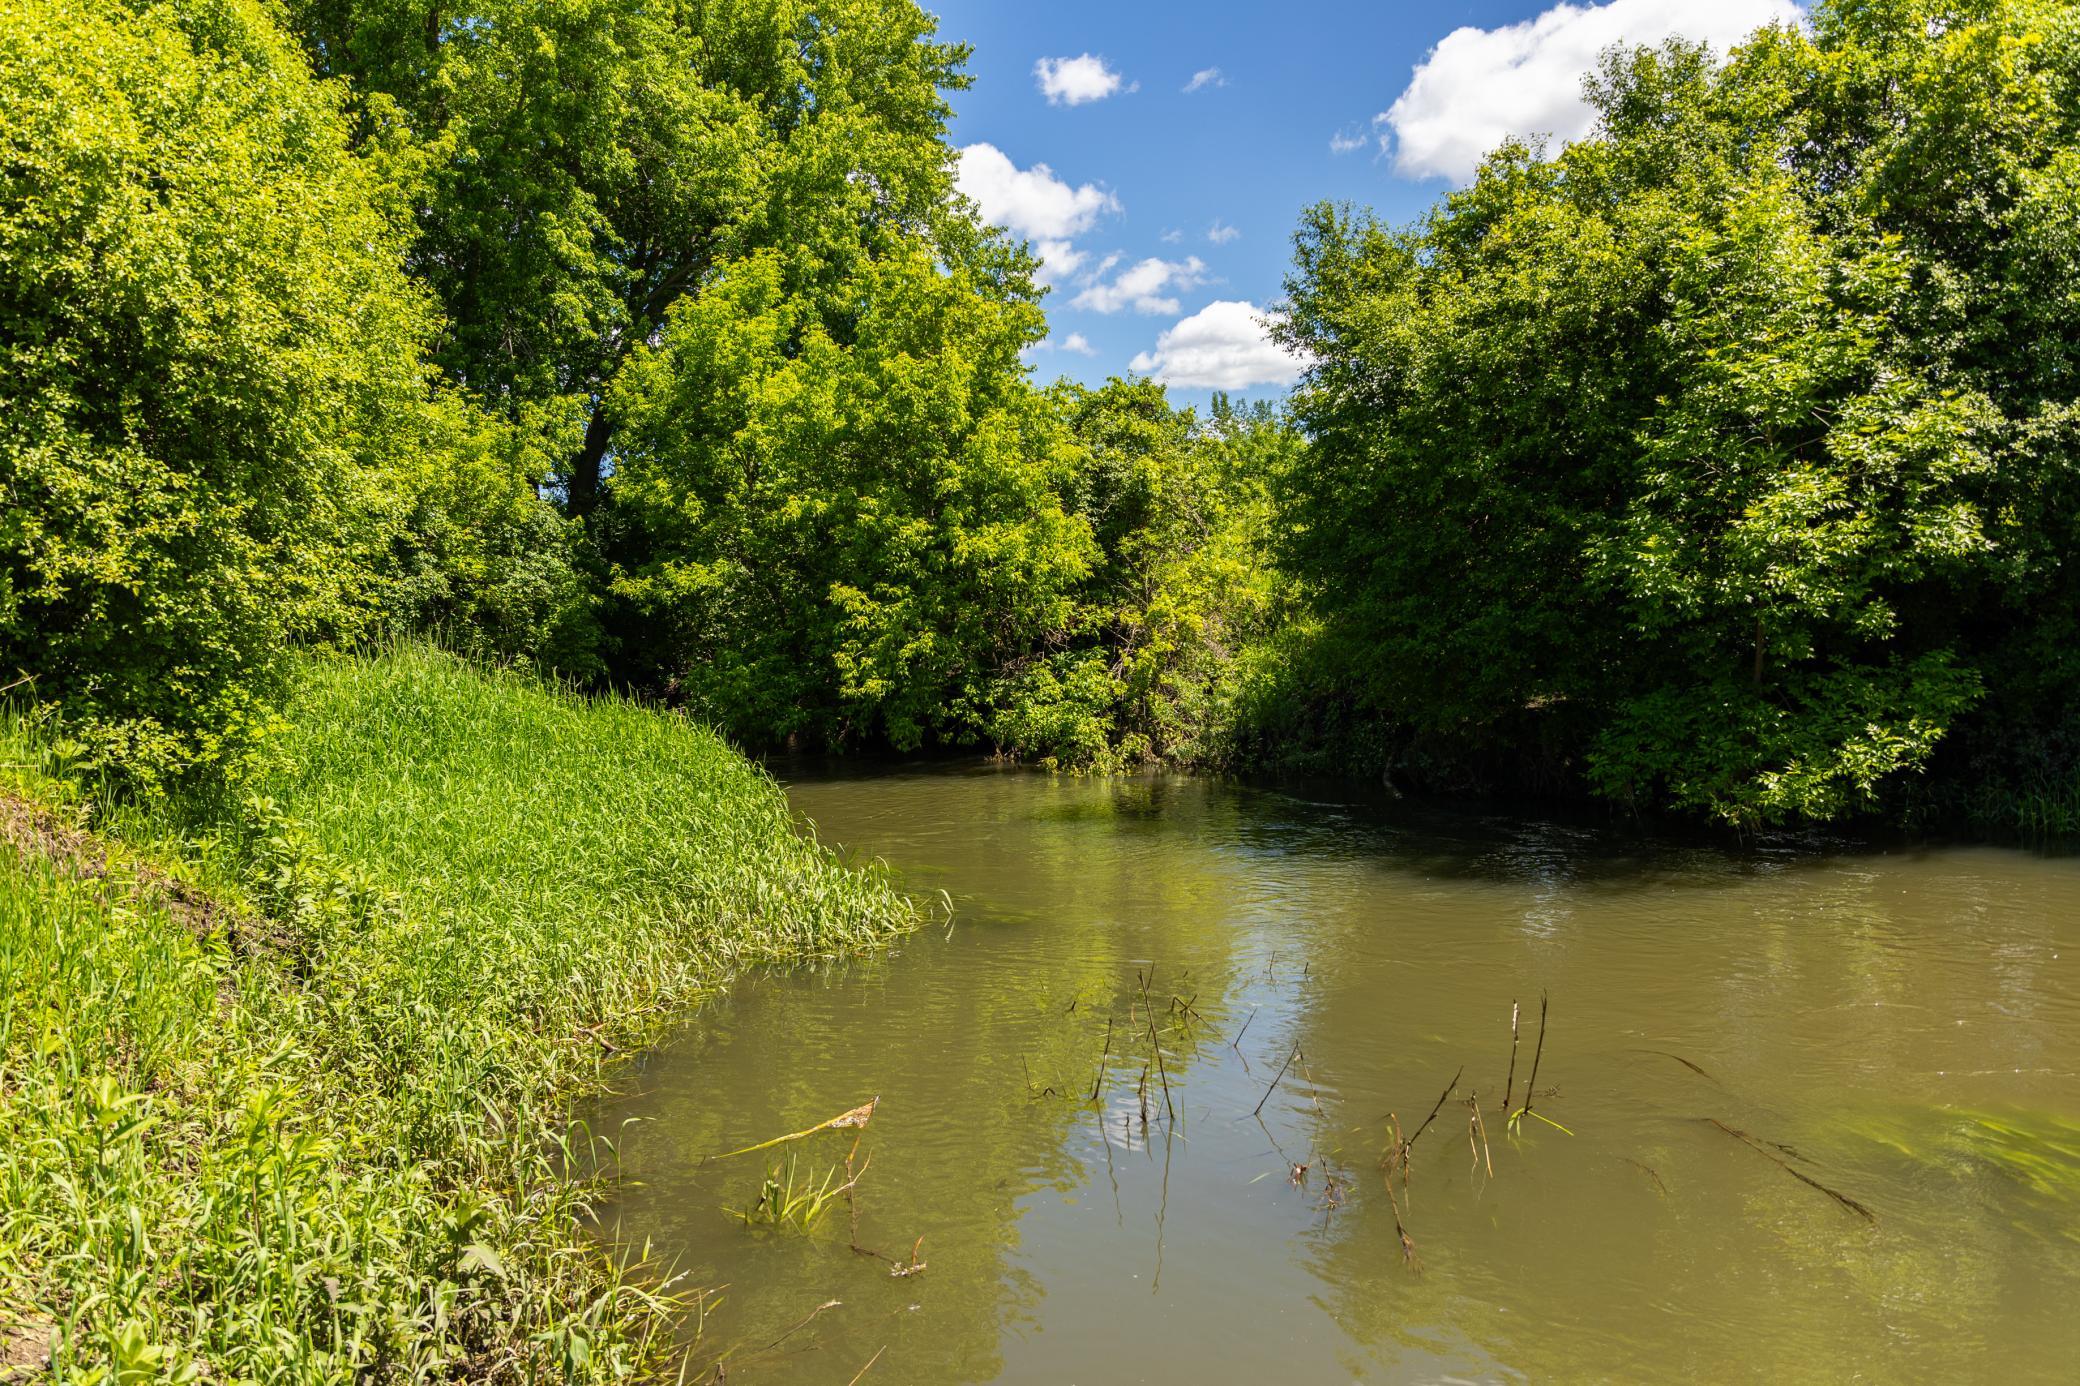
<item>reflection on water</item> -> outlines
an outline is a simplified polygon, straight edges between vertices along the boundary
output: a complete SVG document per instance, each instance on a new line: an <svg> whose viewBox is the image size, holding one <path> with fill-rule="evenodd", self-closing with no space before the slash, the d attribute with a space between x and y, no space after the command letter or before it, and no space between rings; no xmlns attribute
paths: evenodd
<svg viewBox="0 0 2080 1386"><path fill-rule="evenodd" d="M608 1212L701 1285L726 1287L695 1352L731 1381L2066 1380L2080 1354L2080 863L1984 849L1818 851L1811 843L1737 852L1612 840L1583 828L1473 817L1443 821L1190 780L1081 781L964 766L790 785L824 839L893 864L908 887L955 900L952 930L926 932L886 955L743 982L692 1018L609 1113L637 1188ZM840 1208L808 1240L733 1223L722 1211L757 1198L762 1157L701 1157L810 1125L871 1098L881 1103L861 1143L857 1243L902 1262L921 1236L922 1274L891 1276L888 1262L855 1252ZM1535 1107L1574 1134L1530 1120L1511 1135L1501 1111L1513 1001L1526 1006L1516 1087L1532 1064L1538 995L1553 998ZM1416 1144L1406 1191L1394 1186L1422 1271L1405 1262L1379 1165L1394 1114L1412 1132L1463 1065L1452 1099ZM800 1148L819 1173L847 1152L836 1134ZM1154 1075L1138 973L1163 1028ZM1868 1223L1814 1185L1865 1204Z"/></svg>

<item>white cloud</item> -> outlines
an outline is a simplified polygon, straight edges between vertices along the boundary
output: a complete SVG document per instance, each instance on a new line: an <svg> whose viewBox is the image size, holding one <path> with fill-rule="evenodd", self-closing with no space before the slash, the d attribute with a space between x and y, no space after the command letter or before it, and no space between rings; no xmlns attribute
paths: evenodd
<svg viewBox="0 0 2080 1386"><path fill-rule="evenodd" d="M1337 132L1330 137L1329 146L1332 153L1340 155L1364 148L1372 142L1372 137L1365 132L1344 130Z"/></svg>
<svg viewBox="0 0 2080 1386"><path fill-rule="evenodd" d="M1588 133L1594 118L1581 93L1581 80L1608 46L1654 45L1673 35L1707 43L1722 54L1764 24L1797 21L1801 10L1790 0L1612 0L1602 5L1559 4L1528 20L1488 30L1462 26L1442 39L1415 69L1408 87L1375 123L1391 127L1396 172L1412 177L1441 176L1460 183L1471 180L1481 157L1510 135L1548 134L1563 143ZM1331 141L1338 153L1358 146L1340 134Z"/></svg>
<svg viewBox="0 0 2080 1386"><path fill-rule="evenodd" d="M1226 80L1220 68L1216 66L1196 71L1182 90L1188 94L1210 87L1221 87L1226 85Z"/></svg>
<svg viewBox="0 0 2080 1386"><path fill-rule="evenodd" d="M1073 58L1041 58L1035 63L1034 72L1037 86L1051 104L1078 105L1106 98L1122 88L1123 79L1119 73L1109 68L1102 57L1085 53Z"/></svg>
<svg viewBox="0 0 2080 1386"><path fill-rule="evenodd" d="M1024 348L1024 353L1028 355L1059 350L1088 357L1098 355L1097 350L1082 333L1073 332L1059 341L1050 338Z"/></svg>
<svg viewBox="0 0 2080 1386"><path fill-rule="evenodd" d="M1188 289L1205 282L1207 266L1195 255L1177 263L1150 256L1123 270L1108 284L1103 278L1119 258L1112 255L1085 279L1081 291L1071 303L1071 307L1109 314L1129 306L1142 313L1163 314L1179 312L1179 301L1164 292Z"/></svg>
<svg viewBox="0 0 2080 1386"><path fill-rule="evenodd" d="M1152 375L1164 384L1179 387L1238 390L1261 384L1290 385L1305 367L1306 361L1289 353L1269 338L1265 314L1247 301L1215 301L1161 333L1153 351L1138 353L1130 364L1133 371Z"/></svg>
<svg viewBox="0 0 2080 1386"><path fill-rule="evenodd" d="M1171 228L1161 232L1160 240L1166 244L1177 244L1182 242L1184 234L1181 229Z"/></svg>
<svg viewBox="0 0 2080 1386"><path fill-rule="evenodd" d="M1007 155L988 143L976 143L960 150L956 181L957 189L976 203L984 220L1029 240L1043 262L1042 281L1061 282L1083 265L1088 256L1073 245L1073 237L1090 229L1103 214L1121 212L1121 204L1113 193L1090 183L1071 187L1043 163L1021 171Z"/></svg>
<svg viewBox="0 0 2080 1386"><path fill-rule="evenodd" d="M1217 218L1206 234L1208 241L1216 245L1226 244L1240 237L1241 233L1239 228L1229 225Z"/></svg>

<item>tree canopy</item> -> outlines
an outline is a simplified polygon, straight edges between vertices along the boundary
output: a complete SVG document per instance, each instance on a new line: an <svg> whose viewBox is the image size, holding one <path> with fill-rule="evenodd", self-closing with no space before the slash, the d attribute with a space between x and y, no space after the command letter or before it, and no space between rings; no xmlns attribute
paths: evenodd
<svg viewBox="0 0 2080 1386"><path fill-rule="evenodd" d="M1364 704L1420 742L1461 756L1556 758L1607 796L1755 822L1876 809L1959 728L2058 719L2065 709L2040 690L2070 685L2074 406L2080 274L2072 240L2080 21L2069 4L1848 2L1818 8L1810 31L1765 30L1721 65L1684 43L1610 56L1587 89L1601 116L1595 135L1551 155L1521 143L1496 151L1473 184L1403 230L1324 205L1301 228L1286 339L1317 358L1295 401L1313 453L1290 477L1291 563L1317 594Z"/></svg>
<svg viewBox="0 0 2080 1386"><path fill-rule="evenodd" d="M621 371L682 298L697 297L723 264L764 251L794 292L839 314L864 265L922 242L950 254L969 238L962 228L934 236L953 217L945 92L963 85L961 48L932 41L933 21L909 0L741 0L640 5L618 0L492 0L451 10L391 0L292 3L291 18L320 73L345 79L359 98L362 146L379 155L409 202L415 232L408 263L444 307L448 324L434 355L452 378L546 439L573 512L589 513L611 468L615 414L606 406Z"/></svg>

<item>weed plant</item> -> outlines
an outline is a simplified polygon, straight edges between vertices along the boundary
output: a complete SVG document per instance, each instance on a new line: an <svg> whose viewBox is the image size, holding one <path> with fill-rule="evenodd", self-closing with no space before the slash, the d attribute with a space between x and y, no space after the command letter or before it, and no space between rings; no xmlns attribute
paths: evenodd
<svg viewBox="0 0 2080 1386"><path fill-rule="evenodd" d="M47 1354L57 1377L100 1380L615 1379L642 1371L666 1347L677 1301L642 1270L606 1255L588 1234L570 1102L610 1080L616 1055L652 1037L668 1015L742 966L873 944L914 923L914 910L874 872L850 869L796 829L776 785L704 728L618 699L586 699L410 646L307 664L275 753L243 784L210 797L89 810L62 778L65 747L46 725L17 716L0 723L9 829L0 845L0 1191L0 1362Z"/></svg>

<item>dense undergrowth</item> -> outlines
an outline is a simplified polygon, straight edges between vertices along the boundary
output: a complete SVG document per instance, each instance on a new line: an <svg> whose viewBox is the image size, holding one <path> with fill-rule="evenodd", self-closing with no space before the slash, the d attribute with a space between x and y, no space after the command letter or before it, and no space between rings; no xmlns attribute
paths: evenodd
<svg viewBox="0 0 2080 1386"><path fill-rule="evenodd" d="M666 1014L746 963L814 955L885 939L913 923L915 910L874 872L853 870L795 830L778 787L713 735L681 718L609 699L578 699L519 676L484 673L420 647L365 658L311 660L302 667L280 740L243 787L149 807L98 805L64 777L66 746L47 723L17 717L5 725L6 807L0 855L0 1152L0 1362L49 1360L60 1376L88 1380L610 1379L630 1373L667 1343L673 1300L650 1269L622 1270L583 1233L588 1188L567 1178L569 1099L607 1081L617 1052L650 1036Z"/></svg>

